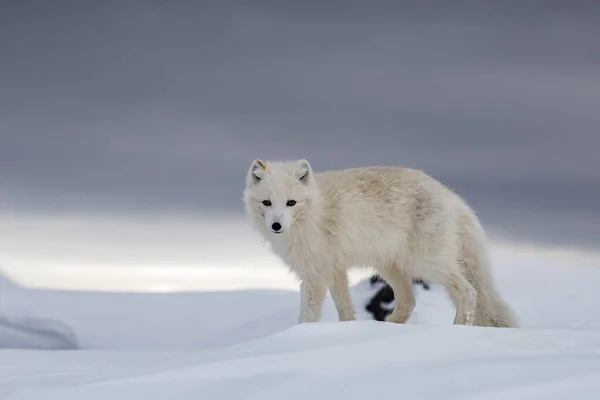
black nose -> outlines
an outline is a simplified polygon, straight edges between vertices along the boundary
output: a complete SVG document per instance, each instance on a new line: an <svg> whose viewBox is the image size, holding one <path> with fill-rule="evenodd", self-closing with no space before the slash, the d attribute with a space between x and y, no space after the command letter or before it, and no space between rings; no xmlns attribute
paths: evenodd
<svg viewBox="0 0 600 400"><path fill-rule="evenodd" d="M273 231L277 231L281 230L282 227L280 223L276 222L274 223L273 223L271 227L272 227Z"/></svg>

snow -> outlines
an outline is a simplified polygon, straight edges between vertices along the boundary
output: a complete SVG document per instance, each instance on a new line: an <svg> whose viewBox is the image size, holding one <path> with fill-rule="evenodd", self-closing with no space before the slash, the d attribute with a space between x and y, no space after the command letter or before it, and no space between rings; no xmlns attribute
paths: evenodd
<svg viewBox="0 0 600 400"><path fill-rule="evenodd" d="M245 288L237 281L232 289L162 293L75 290L24 287L0 276L0 348L0 399L169 399L362 399L380 396L414 399L597 399L600 383L600 269L596 263L573 265L560 259L539 261L512 252L496 252L495 272L500 289L520 317L519 329L504 329L452 326L453 309L444 290L436 285L429 292L417 286L417 306L408 324L400 325L372 321L362 307L376 289L361 279L352 289L359 313L357 322L337 322L333 302L328 297L322 323L296 325L298 297L294 282L280 269L263 269ZM236 269L219 272L208 268L202 273L188 269L188 273L210 288L212 278L220 287ZM173 273L185 281L185 268ZM121 277L131 277L131 271L121 271ZM282 282L277 289L274 276ZM262 275L265 285L256 283Z"/></svg>
<svg viewBox="0 0 600 400"><path fill-rule="evenodd" d="M66 325L58 321L40 318L32 318L16 316L0 316L0 347L13 348L48 349L77 349L78 345L77 340L71 329Z"/></svg>
<svg viewBox="0 0 600 400"><path fill-rule="evenodd" d="M183 399L278 399L333 398L360 399L400 392L406 398L440 398L457 399L510 398L515 399L542 396L553 400L573 396L579 399L596 398L600 375L600 334L588 332L508 330L446 326L395 325L364 321L349 323L325 323L291 327L275 335L216 351L170 352L62 352L51 354L45 352L20 354L9 350L3 358L19 361L8 370L12 377L2 387L28 380L46 388L30 388L13 394L13 399L104 399L108 398Z"/></svg>

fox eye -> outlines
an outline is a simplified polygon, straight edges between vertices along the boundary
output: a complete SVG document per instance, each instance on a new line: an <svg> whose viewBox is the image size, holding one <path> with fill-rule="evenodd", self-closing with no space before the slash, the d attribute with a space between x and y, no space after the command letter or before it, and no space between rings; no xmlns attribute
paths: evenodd
<svg viewBox="0 0 600 400"><path fill-rule="evenodd" d="M289 207L293 207L297 202L294 200L288 200L286 204Z"/></svg>
<svg viewBox="0 0 600 400"><path fill-rule="evenodd" d="M268 206L267 207L272 205L272 204L270 200L265 200L261 202L264 206Z"/></svg>

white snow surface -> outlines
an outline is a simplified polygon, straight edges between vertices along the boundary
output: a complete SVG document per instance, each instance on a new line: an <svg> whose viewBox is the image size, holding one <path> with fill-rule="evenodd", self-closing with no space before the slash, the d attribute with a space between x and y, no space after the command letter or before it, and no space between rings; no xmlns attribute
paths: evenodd
<svg viewBox="0 0 600 400"><path fill-rule="evenodd" d="M600 392L600 269L596 265L578 266L505 258L495 264L499 287L519 316L520 328L508 329L452 326L453 308L444 290L435 285L430 292L417 287L417 306L409 324L401 325L372 321L363 309L366 300L376 291L364 280L352 288L359 313L358 321L338 323L332 301L328 297L322 323L296 325L298 292L290 289L240 289L217 292L158 293L93 292L23 288L0 277L0 363L0 399L90 399L262 399L354 399L381 398L426 399L597 399Z"/></svg>

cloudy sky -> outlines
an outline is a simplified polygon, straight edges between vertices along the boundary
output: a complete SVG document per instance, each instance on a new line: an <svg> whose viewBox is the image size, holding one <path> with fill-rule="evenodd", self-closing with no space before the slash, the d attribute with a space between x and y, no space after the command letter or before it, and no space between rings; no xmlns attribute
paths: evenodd
<svg viewBox="0 0 600 400"><path fill-rule="evenodd" d="M491 231L517 241L597 247L600 242L600 6L597 2L531 1L525 6L509 6L520 2L497 2L499 6L475 6L476 2L387 2L184 1L5 1L0 3L0 207L20 214L101 213L158 215L164 213L242 212L241 198L246 170L253 159L309 158L316 170L371 164L421 167L458 191L473 205Z"/></svg>

